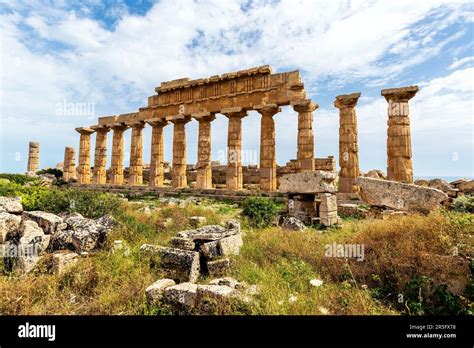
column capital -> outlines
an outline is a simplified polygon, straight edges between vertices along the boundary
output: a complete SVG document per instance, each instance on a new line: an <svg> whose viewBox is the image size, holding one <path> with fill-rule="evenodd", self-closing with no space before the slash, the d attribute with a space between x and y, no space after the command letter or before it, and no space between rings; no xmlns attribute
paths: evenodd
<svg viewBox="0 0 474 348"><path fill-rule="evenodd" d="M216 117L215 113L206 111L204 112L200 112L191 114L191 117L195 119L199 122L205 121L203 122L212 121L216 118Z"/></svg>
<svg viewBox="0 0 474 348"><path fill-rule="evenodd" d="M341 95L336 96L336 98L334 102L334 107L341 109L344 108L354 108L356 105L361 94L359 91L358 93L356 93Z"/></svg>
<svg viewBox="0 0 474 348"><path fill-rule="evenodd" d="M130 128L130 126L122 122L116 122L110 126L111 129L115 131L116 130L125 130L129 128Z"/></svg>
<svg viewBox="0 0 474 348"><path fill-rule="evenodd" d="M131 122L126 125L130 126L131 128L138 129L143 129L145 126L145 122L143 121L134 121L136 122Z"/></svg>
<svg viewBox="0 0 474 348"><path fill-rule="evenodd" d="M247 116L247 111L240 107L230 107L226 108L223 108L220 112L220 113L229 118L233 117L237 117L242 118L246 116Z"/></svg>
<svg viewBox="0 0 474 348"><path fill-rule="evenodd" d="M309 99L305 99L307 100L304 100L294 104L292 104L294 110L298 112L311 112L317 109L319 106L318 104L314 103Z"/></svg>
<svg viewBox="0 0 474 348"><path fill-rule="evenodd" d="M190 115L178 114L178 115L165 116L165 120L174 124L179 123L187 123L192 120Z"/></svg>
<svg viewBox="0 0 474 348"><path fill-rule="evenodd" d="M89 127L79 127L74 129L82 135L89 135L95 132L95 130Z"/></svg>
<svg viewBox="0 0 474 348"><path fill-rule="evenodd" d="M169 124L169 120L168 122L165 118L155 118L144 121L152 127L163 127Z"/></svg>
<svg viewBox="0 0 474 348"><path fill-rule="evenodd" d="M381 91L381 95L384 96L387 101L393 100L394 101L407 101L414 97L419 90L419 87L415 85L416 86L410 86L398 88L382 89Z"/></svg>
<svg viewBox="0 0 474 348"><path fill-rule="evenodd" d="M103 125L96 125L89 127L96 132L102 132L106 133L106 132L110 131L111 128L109 126Z"/></svg>
<svg viewBox="0 0 474 348"><path fill-rule="evenodd" d="M263 116L272 116L279 112L281 112L281 108L276 104L263 104L259 105L255 105L253 109L260 113Z"/></svg>

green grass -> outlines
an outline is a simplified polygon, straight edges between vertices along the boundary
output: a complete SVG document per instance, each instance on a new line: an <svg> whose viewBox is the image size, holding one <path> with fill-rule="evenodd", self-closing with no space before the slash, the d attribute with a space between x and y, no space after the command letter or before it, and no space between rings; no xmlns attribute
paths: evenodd
<svg viewBox="0 0 474 348"><path fill-rule="evenodd" d="M320 315L325 314L359 315L440 313L445 314L469 314L472 309L472 276L465 257L472 254L472 239L473 226L472 215L452 212L433 213L428 216L415 215L395 217L387 220L345 220L343 228L323 230L311 228L303 232L286 231L276 227L256 228L246 219L242 219L241 210L232 203L218 202L210 200L182 207L164 204L152 197L140 200L142 204L124 204L113 214L120 223L111 233L108 244L104 249L81 258L77 264L61 276L40 272L16 278L4 272L0 277L0 314L113 314L150 315L171 313L168 307L147 307L144 289L162 276L159 269L150 267L149 259L141 256L138 250L143 243L166 245L178 231L192 228L188 221L190 216L205 216L208 224L222 223L232 218L241 219L244 243L239 256L235 256L228 274L241 281L258 285L259 291L253 303L245 308L225 307L216 309L217 313L236 314ZM365 245L365 262L324 257L325 245L335 243L359 243ZM123 240L128 252L110 252L110 247L116 239ZM453 285L468 284L471 279L470 295L462 289L453 290ZM421 299L411 296L412 291L425 291L429 294ZM320 279L324 283L318 287L310 284L311 279ZM146 205L152 208L150 214L145 214L139 210ZM405 295L405 303L399 303L395 300L400 293ZM417 280L420 275L430 280L422 283ZM451 253L457 247L457 256Z"/></svg>

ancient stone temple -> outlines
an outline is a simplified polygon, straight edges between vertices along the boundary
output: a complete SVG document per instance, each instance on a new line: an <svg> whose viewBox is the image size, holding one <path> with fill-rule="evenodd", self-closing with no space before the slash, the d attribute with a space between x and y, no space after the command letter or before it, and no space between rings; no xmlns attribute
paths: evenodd
<svg viewBox="0 0 474 348"><path fill-rule="evenodd" d="M39 143L37 142L30 142L29 145L28 161L27 168L27 174L32 175L34 175L39 169Z"/></svg>
<svg viewBox="0 0 474 348"><path fill-rule="evenodd" d="M381 95L384 96L388 103L388 115L387 146L387 179L407 183L413 183L413 173L412 154L409 110L408 101L415 96L418 91L418 86L386 89L381 90Z"/></svg>
<svg viewBox="0 0 474 348"><path fill-rule="evenodd" d="M318 106L306 97L306 93L298 71L273 74L269 65L195 80L186 78L165 82L155 88L156 94L149 97L147 106L140 108L138 112L99 118L97 125L75 129L80 133L78 183L87 184L91 182L90 157L90 135L95 132L96 138L93 179L94 184L122 185L124 181L123 168L123 137L126 130L131 127L130 170L128 185L135 186L143 184L143 149L142 130L147 125L152 126L151 156L148 182L150 186L162 186L164 178L163 128L171 124L173 128L172 188L183 188L188 187L186 155L186 124L193 119L199 121L198 153L196 187L203 189L212 188L211 147L211 137L212 121L221 114L228 118L226 187L230 190L239 190L243 188L242 158L242 119L251 111L257 111L261 116L260 155L260 190L265 191L277 191L277 171L275 147L275 125L274 116L281 111L281 106L291 105L296 112L298 126L297 171L312 171L315 167L314 151L313 112ZM113 146L109 180L106 176L106 147L107 133L113 131Z"/></svg>

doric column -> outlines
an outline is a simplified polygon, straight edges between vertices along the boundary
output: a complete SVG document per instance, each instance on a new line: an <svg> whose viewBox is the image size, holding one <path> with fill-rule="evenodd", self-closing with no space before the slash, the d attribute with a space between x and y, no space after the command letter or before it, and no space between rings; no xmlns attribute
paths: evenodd
<svg viewBox="0 0 474 348"><path fill-rule="evenodd" d="M123 169L124 147L124 131L130 127L122 123L116 123L111 127L113 131L113 139L112 152L110 172L110 184L115 185L123 185L124 181Z"/></svg>
<svg viewBox="0 0 474 348"><path fill-rule="evenodd" d="M131 142L130 158L129 173L129 178L128 185L133 186L142 185L143 181L143 159L142 152L143 148L142 133L145 123L140 121L130 124L132 129Z"/></svg>
<svg viewBox="0 0 474 348"><path fill-rule="evenodd" d="M76 128L76 131L80 133L79 158L79 164L77 170L78 177L77 178L79 184L89 184L90 182L91 169L90 162L90 135L95 132L93 129L86 127L82 127L80 128Z"/></svg>
<svg viewBox="0 0 474 348"><path fill-rule="evenodd" d="M298 171L314 171L314 134L312 126L313 118L313 111L318 108L317 104L310 102L312 101L308 99L292 106L298 114L298 139L297 162Z"/></svg>
<svg viewBox="0 0 474 348"><path fill-rule="evenodd" d="M190 121L190 117L183 117L179 119L173 119L172 121L174 125L173 134L173 152L172 175L172 188L183 188L187 187L186 166L186 141L185 124Z"/></svg>
<svg viewBox="0 0 474 348"><path fill-rule="evenodd" d="M242 130L241 119L247 115L247 112L240 107L232 107L221 110L221 113L225 115L229 119L228 126L228 144L226 182L226 188L230 190L239 190L243 188L243 180L242 171L241 154Z"/></svg>
<svg viewBox="0 0 474 348"><path fill-rule="evenodd" d="M388 102L387 161L387 179L407 183L413 183L413 174L412 155L409 112L408 101L415 96L418 91L418 86L412 86L400 88L385 89L380 92L385 97Z"/></svg>
<svg viewBox="0 0 474 348"><path fill-rule="evenodd" d="M164 176L164 146L163 127L169 123L163 119L153 119L145 122L152 126L152 134L151 155L149 177L149 186L163 186Z"/></svg>
<svg viewBox="0 0 474 348"><path fill-rule="evenodd" d="M260 153L260 166L259 170L260 176L260 189L263 191L276 191L277 187L276 168L275 136L275 125L273 117L276 113L281 111L277 104L269 104L267 105L259 105L254 107L261 115Z"/></svg>
<svg viewBox="0 0 474 348"><path fill-rule="evenodd" d="M198 153L197 172L196 187L200 189L212 188L212 178L211 155L211 123L215 118L215 114L207 112L192 115L199 123L198 148Z"/></svg>
<svg viewBox="0 0 474 348"><path fill-rule="evenodd" d="M39 169L39 143L37 142L30 142L29 145L28 161L27 168L27 173L30 174L34 175Z"/></svg>
<svg viewBox="0 0 474 348"><path fill-rule="evenodd" d="M344 193L355 193L359 192L359 188L356 183L356 179L359 175L358 148L358 137L356 113L355 107L360 96L360 93L352 93L354 94L342 95L337 96L333 106L339 109L339 119L340 123L339 130L339 163L340 167L339 178L339 192Z"/></svg>
<svg viewBox="0 0 474 348"><path fill-rule="evenodd" d="M94 172L93 180L94 184L99 184L101 185L106 183L106 179L107 175L106 170L106 152L107 138L107 134L111 128L101 125L96 126L92 126L91 128L96 131L96 138L94 160L94 167L93 174Z"/></svg>
<svg viewBox="0 0 474 348"><path fill-rule="evenodd" d="M75 151L73 147L65 147L64 159L63 168L63 180L67 182L71 180L76 178L75 154Z"/></svg>

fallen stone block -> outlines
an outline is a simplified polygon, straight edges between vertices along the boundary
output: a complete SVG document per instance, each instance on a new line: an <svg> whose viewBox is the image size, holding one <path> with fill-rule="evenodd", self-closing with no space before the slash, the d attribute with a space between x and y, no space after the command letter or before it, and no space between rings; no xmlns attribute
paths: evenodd
<svg viewBox="0 0 474 348"><path fill-rule="evenodd" d="M52 235L50 246L50 251L62 250L67 249L74 249L72 242L72 236L74 232L75 231L69 230L61 230L63 231L58 231Z"/></svg>
<svg viewBox="0 0 474 348"><path fill-rule="evenodd" d="M232 236L231 236L218 240L218 247L220 255L224 256L235 255L239 255L240 251L240 249L243 245L243 242L241 233L239 233Z"/></svg>
<svg viewBox="0 0 474 348"><path fill-rule="evenodd" d="M178 237L186 238L190 239L194 241L213 241L239 233L237 229L233 228L229 228L229 229L219 225L209 225L193 230L182 231L177 234Z"/></svg>
<svg viewBox="0 0 474 348"><path fill-rule="evenodd" d="M437 189L419 186L412 184L399 183L399 182L362 177L358 177L357 182L361 189L361 196L364 201L371 205L378 206L382 206L398 210L420 212L425 213L439 208L441 202L445 201L449 197L444 193Z"/></svg>
<svg viewBox="0 0 474 348"><path fill-rule="evenodd" d="M67 228L67 224L63 220L62 218L54 214L46 212L40 211L26 211L22 213L22 220L30 220L36 222L43 230L47 234L52 234L58 231L63 230Z"/></svg>
<svg viewBox="0 0 474 348"><path fill-rule="evenodd" d="M6 212L0 212L0 243L4 243L16 234L21 222L21 217L16 215L11 214Z"/></svg>
<svg viewBox="0 0 474 348"><path fill-rule="evenodd" d="M193 227L197 227L201 225L205 224L207 219L205 217L201 216L194 216L190 218L190 223Z"/></svg>
<svg viewBox="0 0 474 348"><path fill-rule="evenodd" d="M65 218L64 220L73 232L71 236L71 243L73 247L78 253L85 252L89 252L95 249L102 247L107 238L107 234L116 221L109 216L105 216L96 220L83 217L81 214L75 213Z"/></svg>
<svg viewBox="0 0 474 348"><path fill-rule="evenodd" d="M200 250L205 259L210 260L212 260L220 256L221 254L218 247L218 242L220 241L211 241L213 242L208 242L203 244L200 246Z"/></svg>
<svg viewBox="0 0 474 348"><path fill-rule="evenodd" d="M368 218L369 214L369 213L367 209L359 207L359 205L358 204L346 203L342 203L338 205L338 214L342 217Z"/></svg>
<svg viewBox="0 0 474 348"><path fill-rule="evenodd" d="M198 286L195 284L187 282L165 288L163 292L163 299L170 304L179 307L183 307L187 309L193 309L196 303L197 291Z"/></svg>
<svg viewBox="0 0 474 348"><path fill-rule="evenodd" d="M166 272L170 278L176 279L182 282L189 282L193 283L197 281L200 273L200 267L199 254L198 252L179 249L174 248L170 248L148 244L145 244L140 247L140 251L152 255L157 255L160 259L160 265Z"/></svg>
<svg viewBox="0 0 474 348"><path fill-rule="evenodd" d="M194 250L196 247L195 243L191 239L178 237L173 237L170 242L173 247L176 248L186 250Z"/></svg>
<svg viewBox="0 0 474 348"><path fill-rule="evenodd" d="M23 207L21 203L21 198L19 197L2 197L4 196L0 197L0 212L4 212L14 214L21 214L23 210Z"/></svg>
<svg viewBox="0 0 474 348"><path fill-rule="evenodd" d="M172 286L176 285L175 281L171 279L160 279L148 287L147 287L145 291L148 305L156 304L162 297L164 290L169 287Z"/></svg>
<svg viewBox="0 0 474 348"><path fill-rule="evenodd" d="M286 217L283 222L281 226L282 228L295 231L302 231L307 230L307 228L303 222L298 219L294 217Z"/></svg>
<svg viewBox="0 0 474 348"><path fill-rule="evenodd" d="M333 193L337 191L335 181L337 174L336 172L320 171L310 171L304 172L282 175L279 179L279 191L285 193Z"/></svg>
<svg viewBox="0 0 474 348"><path fill-rule="evenodd" d="M41 227L40 228L36 222L28 220L23 220L20 225L18 232L19 239L17 245L21 248L31 250L27 253L31 253L36 255L45 250L46 250L50 243L51 235L46 235Z"/></svg>
<svg viewBox="0 0 474 348"><path fill-rule="evenodd" d="M78 262L79 255L73 252L57 252L52 255L52 269L55 274L59 275L63 274L66 270Z"/></svg>
<svg viewBox="0 0 474 348"><path fill-rule="evenodd" d="M207 265L209 276L214 277L220 277L224 275L229 267L230 267L230 261L227 257L226 259L221 259L213 261L209 261L208 260Z"/></svg>

